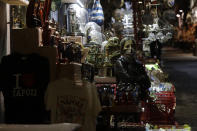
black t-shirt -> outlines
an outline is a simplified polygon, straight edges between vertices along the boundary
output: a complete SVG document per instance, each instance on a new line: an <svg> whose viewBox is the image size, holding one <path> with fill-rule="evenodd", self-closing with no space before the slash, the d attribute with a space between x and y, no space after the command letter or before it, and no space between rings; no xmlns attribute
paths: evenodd
<svg viewBox="0 0 197 131"><path fill-rule="evenodd" d="M5 112L5 122L8 123L42 123L44 120L46 112L45 113L44 97L45 91L49 81L49 60L44 57L42 57L36 54L31 54L27 55L17 54L16 53L3 57L2 62L0 66L0 86L4 96Z"/></svg>

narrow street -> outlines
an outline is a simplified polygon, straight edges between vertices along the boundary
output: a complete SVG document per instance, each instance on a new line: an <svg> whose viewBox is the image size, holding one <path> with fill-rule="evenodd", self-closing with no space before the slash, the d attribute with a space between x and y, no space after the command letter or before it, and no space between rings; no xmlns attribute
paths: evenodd
<svg viewBox="0 0 197 131"><path fill-rule="evenodd" d="M162 54L163 62L163 70L169 74L169 80L175 85L176 91L176 115L175 113L176 121L180 124L188 124L192 127L192 131L196 131L197 129L197 58L195 55L194 57L192 53L185 53L182 51L174 48L167 47L163 48L163 56Z"/></svg>

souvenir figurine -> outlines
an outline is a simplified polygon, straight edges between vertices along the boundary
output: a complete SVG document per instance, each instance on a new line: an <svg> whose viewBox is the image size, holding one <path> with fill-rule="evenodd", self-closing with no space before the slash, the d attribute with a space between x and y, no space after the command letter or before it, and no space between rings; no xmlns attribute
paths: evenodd
<svg viewBox="0 0 197 131"><path fill-rule="evenodd" d="M131 88L132 91L137 91L137 94L140 95L135 97L139 97L139 99L143 99L147 98L148 94L148 88L149 88L151 84L150 83L149 77L148 77L144 67L136 58L136 54L135 51L132 46L133 43L126 41L121 43L121 55L118 59L115 64L115 73L118 86L122 88L122 90L128 87L124 85L131 85L129 88ZM137 87L138 89L136 90L135 88Z"/></svg>

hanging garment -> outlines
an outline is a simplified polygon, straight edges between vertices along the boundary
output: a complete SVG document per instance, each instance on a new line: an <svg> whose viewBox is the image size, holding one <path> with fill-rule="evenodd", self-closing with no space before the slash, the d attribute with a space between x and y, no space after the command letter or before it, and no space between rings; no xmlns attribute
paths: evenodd
<svg viewBox="0 0 197 131"><path fill-rule="evenodd" d="M86 81L82 81L81 78L81 68L79 64L73 63L72 64L64 65L60 65L59 68L58 73L58 77L59 79L50 83L49 84L46 93L46 108L51 111L51 123L62 123L66 122L71 123L77 123L81 125L82 127L80 131L96 131L96 119L98 114L101 110L100 102L97 95L97 91L95 86L91 83Z"/></svg>
<svg viewBox="0 0 197 131"><path fill-rule="evenodd" d="M44 121L46 112L45 111L44 98L44 94L48 84L49 80L49 64L48 59L47 59L36 54L25 55L19 54L13 54L3 57L2 62L0 66L0 80L1 86L0 90L2 91L4 97L5 111L5 123L36 124L43 123Z"/></svg>

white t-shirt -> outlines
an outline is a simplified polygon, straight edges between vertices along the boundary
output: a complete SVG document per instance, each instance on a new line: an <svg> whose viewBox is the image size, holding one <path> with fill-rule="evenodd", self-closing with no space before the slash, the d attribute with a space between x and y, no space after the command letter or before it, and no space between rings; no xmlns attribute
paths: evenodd
<svg viewBox="0 0 197 131"><path fill-rule="evenodd" d="M83 81L74 82L73 80L65 79L67 78L63 78L50 83L49 84L46 94L46 108L51 111L51 123L61 123L65 122L74 123L78 123L82 125L81 131L95 131L96 129L96 118L98 114L101 110L101 107L99 99L98 99L96 87L92 84L88 82L81 82Z"/></svg>

